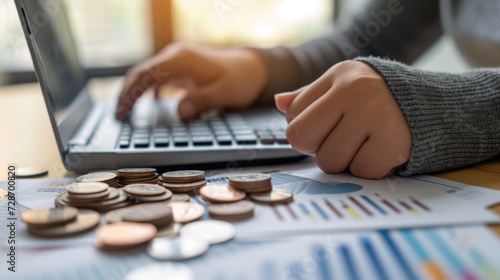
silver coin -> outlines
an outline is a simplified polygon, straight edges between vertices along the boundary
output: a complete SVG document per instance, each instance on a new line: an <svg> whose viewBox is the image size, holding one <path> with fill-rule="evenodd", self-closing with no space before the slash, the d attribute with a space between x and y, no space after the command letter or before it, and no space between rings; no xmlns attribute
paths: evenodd
<svg viewBox="0 0 500 280"><path fill-rule="evenodd" d="M193 177L204 176L205 174L205 172L204 171L194 170L184 170L180 171L173 171L164 173L161 175L165 178L166 177Z"/></svg>
<svg viewBox="0 0 500 280"><path fill-rule="evenodd" d="M172 279L179 280L195 280L195 275L193 271L190 267L186 265L181 263L167 262L156 262L137 267L133 269L127 273L124 279L127 280L168 280Z"/></svg>
<svg viewBox="0 0 500 280"><path fill-rule="evenodd" d="M231 182L239 183L256 182L268 181L271 180L271 176L267 174L245 174L243 175L239 175L231 176L227 179Z"/></svg>
<svg viewBox="0 0 500 280"><path fill-rule="evenodd" d="M216 244L225 242L231 240L236 235L236 230L234 226L230 223L222 221L210 220L204 220L191 223L184 225L181 229L181 236L183 237L190 236L201 239L211 244Z"/></svg>
<svg viewBox="0 0 500 280"><path fill-rule="evenodd" d="M156 238L169 238L174 237L179 235L182 225L179 223L171 223L169 226L161 228L158 228L158 232L157 233Z"/></svg>
<svg viewBox="0 0 500 280"><path fill-rule="evenodd" d="M207 242L202 239L190 236L185 237L163 238L155 238L150 244L147 248L148 255L156 259L161 260L168 260L177 261L184 260L192 258L199 256L203 254L208 250L209 246Z"/></svg>
<svg viewBox="0 0 500 280"><path fill-rule="evenodd" d="M104 182L112 180L117 178L116 173L106 172L94 172L96 173L91 173L84 175L80 176L77 178L77 182Z"/></svg>
<svg viewBox="0 0 500 280"><path fill-rule="evenodd" d="M15 175L18 177L32 177L44 175L48 173L48 169L44 167L40 166L28 166L30 167L25 167L19 168L15 171L16 173Z"/></svg>

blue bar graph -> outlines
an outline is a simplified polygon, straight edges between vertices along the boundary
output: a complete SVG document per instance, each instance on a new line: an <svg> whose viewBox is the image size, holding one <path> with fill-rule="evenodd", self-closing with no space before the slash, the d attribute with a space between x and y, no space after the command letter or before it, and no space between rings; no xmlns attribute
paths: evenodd
<svg viewBox="0 0 500 280"><path fill-rule="evenodd" d="M391 236L390 237L390 232L386 230L384 230L379 232L382 238L390 250L390 251L400 266L406 276L407 279L412 280L417 280L418 278L411 268L409 264L398 247L394 242Z"/></svg>
<svg viewBox="0 0 500 280"><path fill-rule="evenodd" d="M315 210L319 213L324 220L329 220L329 216L325 213L315 201L311 201L311 204Z"/></svg>
<svg viewBox="0 0 500 280"><path fill-rule="evenodd" d="M379 257L376 252L369 238L362 238L361 241L363 247L370 259L370 261L376 273L376 277L381 280L388 280L389 278L381 262Z"/></svg>
<svg viewBox="0 0 500 280"><path fill-rule="evenodd" d="M331 275L330 268L330 259L328 253L325 249L324 247L319 244L316 244L313 248L313 254L312 252L313 257L317 260L320 275L319 279L324 280L333 280L333 276Z"/></svg>
<svg viewBox="0 0 500 280"><path fill-rule="evenodd" d="M354 280L360 280L359 276L355 267L354 261L351 254L350 249L345 245L343 245L339 247L340 253L345 266L349 276L349 279Z"/></svg>
<svg viewBox="0 0 500 280"><path fill-rule="evenodd" d="M384 215L387 215L387 212L366 195L361 195L362 198L367 202L381 213Z"/></svg>

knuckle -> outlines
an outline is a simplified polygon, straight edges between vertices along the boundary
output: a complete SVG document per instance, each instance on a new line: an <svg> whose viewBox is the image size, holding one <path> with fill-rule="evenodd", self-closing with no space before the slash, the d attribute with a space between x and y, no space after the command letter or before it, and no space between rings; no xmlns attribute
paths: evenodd
<svg viewBox="0 0 500 280"><path fill-rule="evenodd" d="M334 159L334 155L325 153L323 152L318 152L315 159L316 163L321 170L327 173L340 173L346 170L345 169L337 163Z"/></svg>
<svg viewBox="0 0 500 280"><path fill-rule="evenodd" d="M302 153L307 154L312 154L316 152L318 148L311 140L306 133L303 133L302 125L293 120L288 126L286 130L286 135L289 142L292 147L296 150Z"/></svg>
<svg viewBox="0 0 500 280"><path fill-rule="evenodd" d="M368 163L362 163L359 161L353 161L349 167L350 172L355 176L366 179L380 179L384 177L388 172L382 172L380 168L375 168L374 165Z"/></svg>

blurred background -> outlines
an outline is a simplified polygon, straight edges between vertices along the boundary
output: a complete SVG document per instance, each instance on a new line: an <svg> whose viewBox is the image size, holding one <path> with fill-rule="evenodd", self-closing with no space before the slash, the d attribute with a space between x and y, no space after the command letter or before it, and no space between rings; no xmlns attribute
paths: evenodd
<svg viewBox="0 0 500 280"><path fill-rule="evenodd" d="M65 2L81 60L91 77L123 75L130 66L160 50L163 46L174 40L207 45L220 46L246 45L253 46L295 45L305 40L320 36L335 28L335 23L349 18L355 10L368 0L227 0L105 0L57 0ZM36 81L28 48L20 24L13 0L0 0L0 84L12 84ZM452 44L444 38L429 54L418 61L417 65L427 69L456 71L464 68ZM441 59L448 60L445 70ZM449 63L450 56L454 58L454 62Z"/></svg>

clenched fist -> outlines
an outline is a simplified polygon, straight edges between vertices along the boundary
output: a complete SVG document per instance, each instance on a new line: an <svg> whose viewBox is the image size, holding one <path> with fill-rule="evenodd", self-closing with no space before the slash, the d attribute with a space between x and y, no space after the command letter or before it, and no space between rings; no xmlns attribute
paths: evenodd
<svg viewBox="0 0 500 280"><path fill-rule="evenodd" d="M374 179L381 178L394 172L397 166L409 160L412 144L412 139L409 126L401 109L382 76L370 66L364 63L356 61L347 61L335 65L331 68L321 77L313 83L294 92L284 93L275 96L277 108L286 114L289 125L286 132L290 143L299 152L310 155L315 155L318 166L327 173L339 173L349 169L353 175L365 178Z"/></svg>

